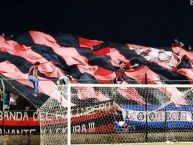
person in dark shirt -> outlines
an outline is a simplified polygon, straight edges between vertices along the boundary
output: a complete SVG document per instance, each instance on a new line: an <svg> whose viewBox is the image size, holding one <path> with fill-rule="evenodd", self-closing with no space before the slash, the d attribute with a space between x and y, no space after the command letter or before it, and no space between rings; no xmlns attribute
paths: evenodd
<svg viewBox="0 0 193 145"><path fill-rule="evenodd" d="M123 78L127 69L132 68L139 65L140 64L136 64L132 65L129 63L125 63L127 62L120 61L119 64L118 68L117 66L113 67L115 68L115 72L116 76L114 80L113 79L113 84L118 84L116 83L120 82L120 84L125 80Z"/></svg>
<svg viewBox="0 0 193 145"><path fill-rule="evenodd" d="M40 63L39 62L35 62L31 68L30 69L28 75L28 80L29 80L33 83L34 89L34 96L37 96L38 94L39 82L38 78L38 74L39 70L38 72L38 67Z"/></svg>

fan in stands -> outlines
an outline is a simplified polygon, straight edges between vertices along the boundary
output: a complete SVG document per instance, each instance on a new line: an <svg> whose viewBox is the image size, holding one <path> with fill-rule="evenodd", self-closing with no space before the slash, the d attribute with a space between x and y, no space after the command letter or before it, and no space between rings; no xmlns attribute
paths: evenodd
<svg viewBox="0 0 193 145"><path fill-rule="evenodd" d="M140 64L135 63L137 64L131 65L130 63L121 61L120 60L118 68L117 66L114 66L114 67L116 71L115 72L116 76L114 80L113 81L114 84L119 84L123 83L124 79L123 78L127 69L135 67L139 65Z"/></svg>

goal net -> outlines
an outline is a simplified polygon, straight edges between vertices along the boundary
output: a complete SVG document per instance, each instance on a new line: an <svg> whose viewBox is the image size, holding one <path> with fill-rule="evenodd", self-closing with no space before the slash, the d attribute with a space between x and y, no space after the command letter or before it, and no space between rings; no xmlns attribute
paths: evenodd
<svg viewBox="0 0 193 145"><path fill-rule="evenodd" d="M58 85L51 96L43 106L39 109L40 119L40 123L41 145L78 144L112 144L142 142L164 142L187 141L193 141L193 85L153 85L117 84L69 84L67 85Z"/></svg>

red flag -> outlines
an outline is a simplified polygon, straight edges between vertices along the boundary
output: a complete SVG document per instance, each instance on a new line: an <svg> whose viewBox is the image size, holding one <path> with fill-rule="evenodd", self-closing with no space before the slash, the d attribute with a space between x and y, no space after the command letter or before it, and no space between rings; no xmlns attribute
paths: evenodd
<svg viewBox="0 0 193 145"><path fill-rule="evenodd" d="M92 47L98 45L102 43L102 41L94 40L87 39L82 37L78 37L80 46L83 47L90 48L94 48Z"/></svg>

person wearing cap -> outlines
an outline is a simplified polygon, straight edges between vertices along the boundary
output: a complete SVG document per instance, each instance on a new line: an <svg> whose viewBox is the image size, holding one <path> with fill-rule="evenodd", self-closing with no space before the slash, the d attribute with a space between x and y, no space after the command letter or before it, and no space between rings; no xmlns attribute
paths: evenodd
<svg viewBox="0 0 193 145"><path fill-rule="evenodd" d="M39 62L35 62L31 68L30 69L28 75L28 80L29 80L33 83L34 91L34 96L37 96L38 94L39 83L38 76L38 71L39 73L38 67L40 63Z"/></svg>

